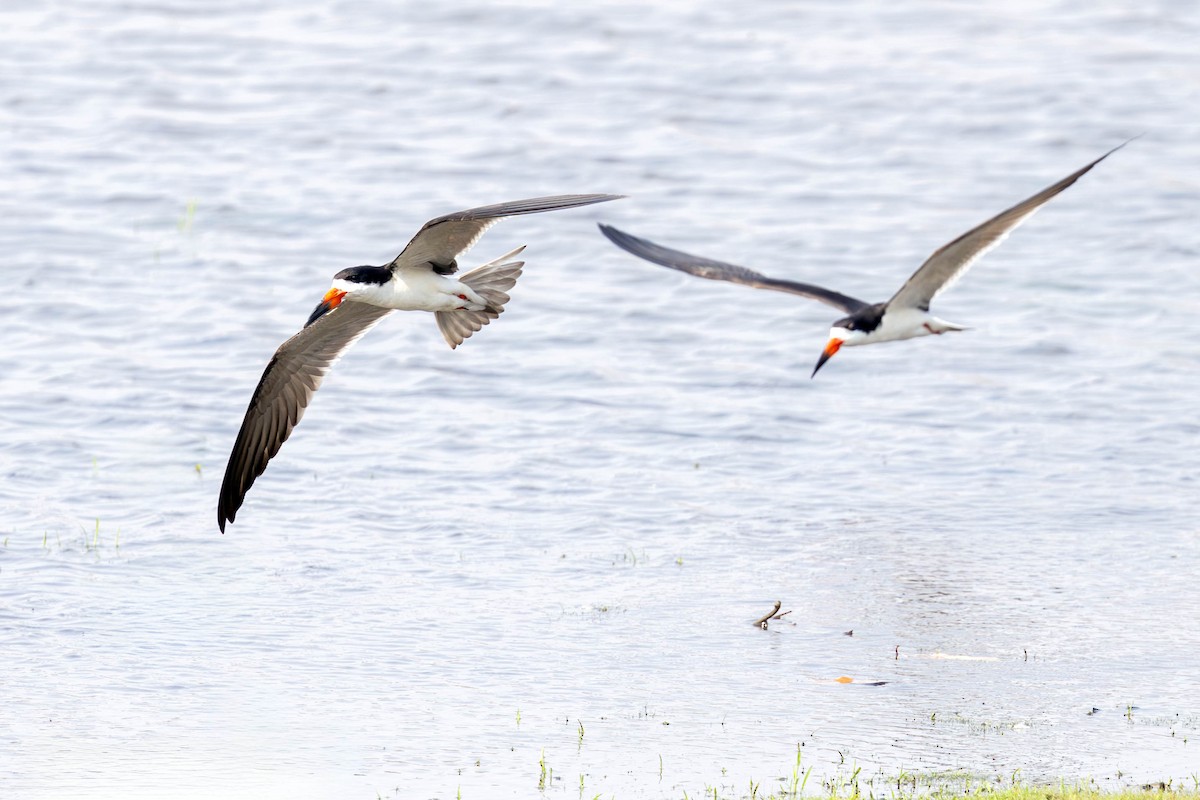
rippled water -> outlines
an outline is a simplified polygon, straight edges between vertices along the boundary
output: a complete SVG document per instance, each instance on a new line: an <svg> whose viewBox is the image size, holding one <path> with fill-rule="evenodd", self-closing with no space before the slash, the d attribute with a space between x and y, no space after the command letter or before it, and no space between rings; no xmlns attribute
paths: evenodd
<svg viewBox="0 0 1200 800"><path fill-rule="evenodd" d="M1004 9L929 3L664 4L188 3L5 4L0 13L0 222L5 340L0 356L0 792L6 796L515 797L547 796L644 798L781 789L799 748L812 779L950 773L958 780L1092 778L1107 786L1190 777L1200 762L1200 520L1196 509L1200 318L1199 13L1174 4L1011 3ZM629 200L502 223L466 259L479 263L526 242L528 267L503 318L451 353L426 314L395 314L363 340L337 368L225 537L214 524L219 478L250 393L273 349L302 323L338 268L390 260L425 219L468 206L560 192L625 192ZM1061 195L938 302L939 313L974 332L840 353L813 382L807 378L835 313L797 298L695 280L632 259L598 236L596 220L678 247L881 300L936 246L1140 132L1146 134ZM750 624L778 598L792 613L763 632Z"/></svg>

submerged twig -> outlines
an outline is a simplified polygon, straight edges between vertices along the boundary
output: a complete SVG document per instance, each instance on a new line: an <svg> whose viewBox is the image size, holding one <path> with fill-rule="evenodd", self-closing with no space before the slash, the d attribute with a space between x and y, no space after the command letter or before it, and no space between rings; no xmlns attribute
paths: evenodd
<svg viewBox="0 0 1200 800"><path fill-rule="evenodd" d="M776 600L773 609L755 622L755 626L766 629L767 623L781 608L781 601Z"/></svg>
<svg viewBox="0 0 1200 800"><path fill-rule="evenodd" d="M779 619L791 613L791 610L780 613L781 601L776 600L772 610L762 617L755 621L755 626L763 629L767 629L767 622L773 619Z"/></svg>

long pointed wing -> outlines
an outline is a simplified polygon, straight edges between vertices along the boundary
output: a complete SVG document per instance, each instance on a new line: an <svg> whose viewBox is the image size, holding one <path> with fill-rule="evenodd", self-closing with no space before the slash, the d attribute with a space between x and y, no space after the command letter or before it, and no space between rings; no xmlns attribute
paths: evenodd
<svg viewBox="0 0 1200 800"><path fill-rule="evenodd" d="M218 522L223 533L227 521L233 522L247 492L302 417L311 398L321 384L325 376L343 353L391 310L349 300L322 316L283 343L268 364L252 397L230 457L221 488L218 506Z"/></svg>
<svg viewBox="0 0 1200 800"><path fill-rule="evenodd" d="M1073 184L1081 177L1114 152L1125 146L1128 140L1070 175L967 232L934 252L908 280L887 304L927 310L932 299L953 284L977 260L1004 240L1014 229L1031 216L1044 204Z"/></svg>
<svg viewBox="0 0 1200 800"><path fill-rule="evenodd" d="M428 221L389 266L392 270L436 264L444 275L456 270L455 259L470 248L485 232L501 218L576 207L618 199L623 195L595 194L544 197L515 201L480 207L446 215Z"/></svg>
<svg viewBox="0 0 1200 800"><path fill-rule="evenodd" d="M699 277L715 280L722 280L763 289L768 289L795 294L826 303L848 313L853 313L869 304L863 301L816 285L771 278L746 268L674 250L631 235L605 224L600 224L599 228L607 238L622 249L651 262Z"/></svg>

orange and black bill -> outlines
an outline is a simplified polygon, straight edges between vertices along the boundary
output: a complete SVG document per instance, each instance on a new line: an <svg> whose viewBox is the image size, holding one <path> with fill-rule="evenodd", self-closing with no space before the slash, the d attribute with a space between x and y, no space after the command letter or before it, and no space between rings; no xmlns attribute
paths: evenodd
<svg viewBox="0 0 1200 800"><path fill-rule="evenodd" d="M842 346L843 340L835 338L831 338L827 344L822 354L818 360L810 378L814 377L821 368Z"/></svg>
<svg viewBox="0 0 1200 800"><path fill-rule="evenodd" d="M304 328L312 324L318 319L334 309L340 304L346 292L340 290L331 288L324 296L322 300L316 307L306 322Z"/></svg>

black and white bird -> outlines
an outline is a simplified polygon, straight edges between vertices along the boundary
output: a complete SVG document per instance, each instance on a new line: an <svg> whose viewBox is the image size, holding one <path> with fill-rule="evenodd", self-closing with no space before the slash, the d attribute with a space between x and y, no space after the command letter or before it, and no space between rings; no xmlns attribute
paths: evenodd
<svg viewBox="0 0 1200 800"><path fill-rule="evenodd" d="M452 349L500 315L525 262L511 260L524 250L524 246L457 278L457 259L501 218L576 207L617 199L621 195L585 194L536 198L480 207L442 216L427 222L393 261L385 266L356 266L336 273L330 287L301 330L282 344L269 362L252 397L234 445L222 483L217 511L220 530L234 520L248 490L302 417L311 398L341 354L392 310L419 310L433 312L440 331Z"/></svg>
<svg viewBox="0 0 1200 800"><path fill-rule="evenodd" d="M821 286L768 277L746 268L677 251L631 235L605 224L599 226L603 234L619 247L648 261L700 277L796 294L826 303L848 315L832 324L829 340L815 366L812 376L843 346L857 346L965 330L964 326L942 320L930 312L930 301L951 285L979 258L997 245L1044 204L1067 188L1115 151L1126 145L1127 141L1068 176L967 232L935 251L916 271L889 301L872 304Z"/></svg>

